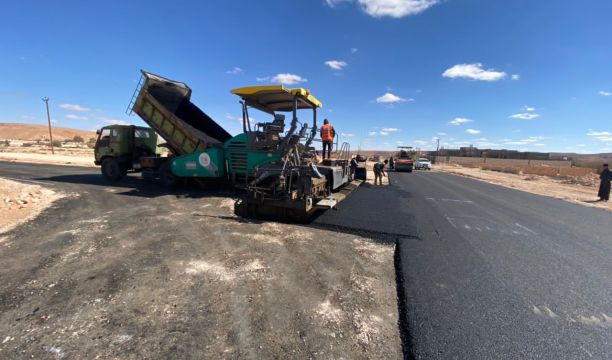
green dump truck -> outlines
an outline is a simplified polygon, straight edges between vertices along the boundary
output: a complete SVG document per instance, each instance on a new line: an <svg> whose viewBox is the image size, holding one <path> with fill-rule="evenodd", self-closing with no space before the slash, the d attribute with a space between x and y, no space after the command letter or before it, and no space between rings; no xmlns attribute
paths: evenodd
<svg viewBox="0 0 612 360"><path fill-rule="evenodd" d="M164 185L174 185L178 179L221 180L241 190L242 198L235 210L245 216L289 215L296 218L303 218L318 208L331 208L360 182L352 182L348 160L350 147L344 143L337 159L320 164L316 161L316 152L312 144L317 134L317 109L323 105L307 90L302 88L290 89L277 85L245 87L232 90L241 99L243 119L243 133L232 136L190 101L191 89L184 83L171 80L142 70L142 78L128 107L129 111L138 114L151 128L114 125L99 129L95 150L95 163L101 165L102 174L109 180L116 181L129 172L142 172L143 177L156 178ZM262 111L270 116L270 121L254 124L249 115L251 108ZM168 156L161 156L156 152L157 134L167 142ZM297 116L304 110L311 112L312 125ZM285 126L286 113L292 116L287 130Z"/></svg>

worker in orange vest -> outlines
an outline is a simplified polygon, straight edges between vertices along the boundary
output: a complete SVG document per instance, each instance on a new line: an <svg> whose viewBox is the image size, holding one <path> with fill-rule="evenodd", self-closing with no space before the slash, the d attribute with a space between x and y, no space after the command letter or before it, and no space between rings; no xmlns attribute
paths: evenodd
<svg viewBox="0 0 612 360"><path fill-rule="evenodd" d="M333 127L326 118L324 124L320 129L320 133L323 144L323 159L326 159L326 147L327 149L327 158L331 157L331 153L333 140L335 136L335 131Z"/></svg>

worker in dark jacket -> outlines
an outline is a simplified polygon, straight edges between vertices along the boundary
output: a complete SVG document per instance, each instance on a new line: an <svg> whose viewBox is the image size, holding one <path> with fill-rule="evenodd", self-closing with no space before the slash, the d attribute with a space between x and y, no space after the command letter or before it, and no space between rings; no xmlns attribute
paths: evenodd
<svg viewBox="0 0 612 360"><path fill-rule="evenodd" d="M374 185L378 185L376 184L382 185L382 176L386 177L386 174L384 169L387 164L388 164L388 160L384 160L384 163L379 162L375 163L373 167L373 171L375 176L374 181Z"/></svg>
<svg viewBox="0 0 612 360"><path fill-rule="evenodd" d="M599 201L608 201L610 196L612 176L612 171L609 171L608 164L604 164L603 169L600 176L600 185L598 195L600 199Z"/></svg>
<svg viewBox="0 0 612 360"><path fill-rule="evenodd" d="M331 156L331 152L332 148L333 140L335 136L335 130L331 124L329 123L328 119L324 119L324 123L320 130L320 133L323 145L323 159L328 158L328 160ZM326 149L327 150L327 158L326 156Z"/></svg>

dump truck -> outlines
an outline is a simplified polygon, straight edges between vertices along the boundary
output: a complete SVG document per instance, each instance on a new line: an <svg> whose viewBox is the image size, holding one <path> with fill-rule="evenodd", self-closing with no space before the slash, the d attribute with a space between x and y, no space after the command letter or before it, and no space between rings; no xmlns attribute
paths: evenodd
<svg viewBox="0 0 612 360"><path fill-rule="evenodd" d="M251 86L234 89L230 92L240 97L243 133L232 136L190 101L192 91L186 84L143 71L142 78L128 107L128 111L136 114L150 126L146 151L137 140L145 128L115 125L101 128L96 145L96 163L102 166L102 174L109 180L116 181L129 172L142 172L143 177L157 178L163 185L172 186L180 179L212 180L224 182L239 191L241 198L236 205L236 214L249 217L269 217L302 220L307 218L316 210L334 207L359 185L360 181L352 179L349 163L350 147L348 143L342 144L336 158L319 163L313 143L317 134L317 109L323 106L306 88L286 88L282 85ZM169 155L163 157L151 148L155 133L164 139ZM267 122L254 123L249 115L253 108L270 116ZM110 132L109 142L122 151L104 151L104 134ZM310 124L301 116L310 112ZM291 117L288 126L284 123L287 115ZM121 135L113 137L114 132Z"/></svg>
<svg viewBox="0 0 612 360"><path fill-rule="evenodd" d="M120 125L110 125L100 129L95 147L95 164L101 165L102 174L109 180L117 181L129 172L141 172L144 178L157 178L164 186L173 186L179 177L223 177L223 169L214 166L222 165L223 143L233 137L206 114L190 101L191 89L184 83L170 80L142 70L142 76L128 107L129 112L138 114L151 128ZM189 155L204 153L203 157L215 158L206 166L198 166ZM164 147L168 149L168 156L160 156L157 150L157 133L165 140ZM178 168L176 162L186 162L186 157L190 159L187 171ZM146 141L141 138L146 137Z"/></svg>

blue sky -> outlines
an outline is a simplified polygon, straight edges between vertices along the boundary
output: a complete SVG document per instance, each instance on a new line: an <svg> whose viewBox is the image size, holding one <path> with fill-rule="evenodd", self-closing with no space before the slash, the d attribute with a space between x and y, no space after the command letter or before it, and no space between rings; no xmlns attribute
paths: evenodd
<svg viewBox="0 0 612 360"><path fill-rule="evenodd" d="M541 151L612 152L612 1L373 0L145 1L4 1L0 14L0 122L46 123L42 96L50 97L52 116L57 126L93 129L112 122L143 123L135 116L129 117L124 113L142 69L188 83L193 90L192 101L233 134L240 132L238 99L228 91L236 87L280 82L307 88L324 103L321 115L328 118L354 149L392 149L401 144L433 149L437 136L443 146L454 148L471 144L483 148L504 148ZM266 120L265 116L258 114L256 120Z"/></svg>

